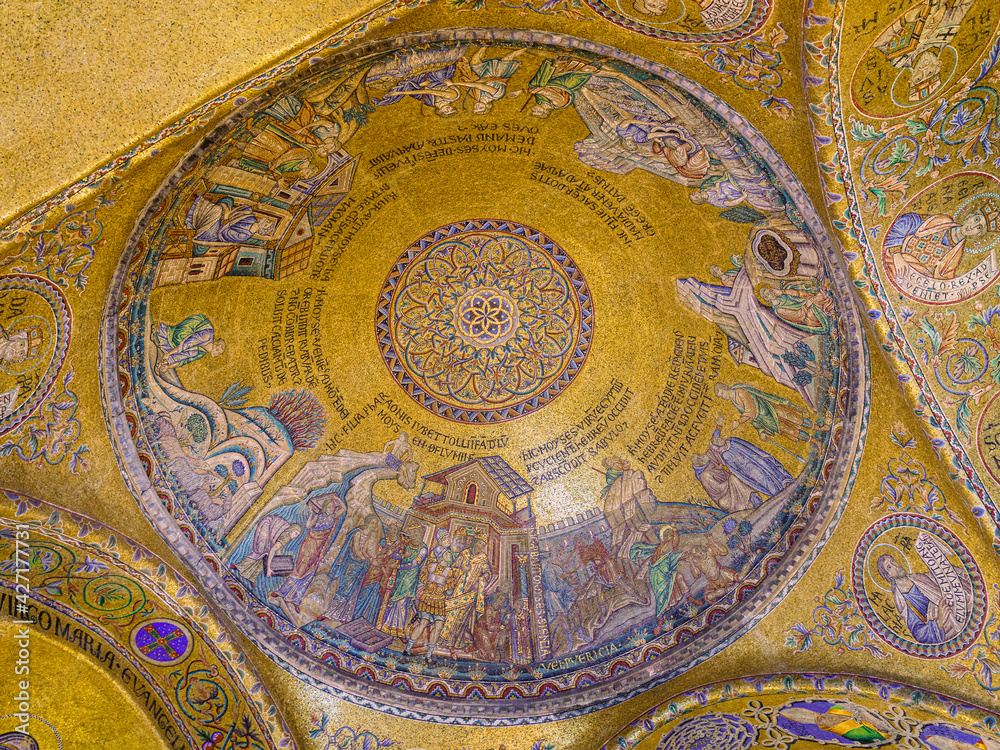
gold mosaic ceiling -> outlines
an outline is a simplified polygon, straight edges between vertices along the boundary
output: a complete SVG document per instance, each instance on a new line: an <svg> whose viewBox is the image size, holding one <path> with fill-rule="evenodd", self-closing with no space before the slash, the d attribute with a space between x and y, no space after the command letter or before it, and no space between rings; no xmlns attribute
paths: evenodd
<svg viewBox="0 0 1000 750"><path fill-rule="evenodd" d="M4 663L18 679L0 748L103 743L80 717L135 714L128 746L367 748L995 747L996 622L994 396L998 359L993 324L1000 194L995 189L997 10L985 2L775 7L767 3L488 2L359 8L173 7L137 15L125 6L13 17L3 30L27 72L5 80L5 195L0 263L0 461L4 462L3 560ZM54 700L71 669L82 675L73 702Z"/></svg>

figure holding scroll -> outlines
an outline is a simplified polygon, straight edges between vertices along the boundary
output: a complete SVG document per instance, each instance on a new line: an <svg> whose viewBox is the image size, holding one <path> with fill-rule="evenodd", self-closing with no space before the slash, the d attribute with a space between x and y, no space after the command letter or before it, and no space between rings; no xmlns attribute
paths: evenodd
<svg viewBox="0 0 1000 750"><path fill-rule="evenodd" d="M876 567L879 573L891 587L894 605L915 640L926 645L944 643L958 636L969 618L972 589L967 573L951 564L947 558L947 553L928 534L920 533L914 546L930 572L909 574L890 553L879 556Z"/></svg>

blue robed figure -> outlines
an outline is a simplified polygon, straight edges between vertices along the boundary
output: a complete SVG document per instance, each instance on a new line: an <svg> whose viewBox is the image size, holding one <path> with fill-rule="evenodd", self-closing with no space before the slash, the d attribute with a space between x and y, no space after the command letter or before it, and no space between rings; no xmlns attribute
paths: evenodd
<svg viewBox="0 0 1000 750"><path fill-rule="evenodd" d="M369 515L363 525L350 531L328 574L327 594L330 604L326 614L332 619L344 622L352 620L359 609L369 614L373 594L377 594L377 580L375 592L369 591L373 586L362 587L370 567L374 564L384 548L385 540L381 538L381 523L376 515ZM361 593L367 594L362 602ZM371 621L373 617L365 617Z"/></svg>
<svg viewBox="0 0 1000 750"><path fill-rule="evenodd" d="M722 438L720 429L716 429L705 453L692 455L692 464L695 475L706 491L710 499L720 508L728 513L759 507L763 502L776 494L793 482L793 477L777 459L768 452L749 442L738 437Z"/></svg>

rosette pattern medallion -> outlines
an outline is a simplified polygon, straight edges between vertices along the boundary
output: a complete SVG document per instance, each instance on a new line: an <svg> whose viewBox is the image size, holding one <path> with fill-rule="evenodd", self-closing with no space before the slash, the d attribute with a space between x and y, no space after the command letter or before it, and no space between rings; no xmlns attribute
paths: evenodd
<svg viewBox="0 0 1000 750"><path fill-rule="evenodd" d="M436 414L455 421L475 423L500 422L526 415L550 402L569 385L584 364L592 339L595 318L591 294L584 277L567 254L551 239L529 227L507 221L473 220L439 227L412 244L394 264L385 283L376 316L376 331L383 357L394 378L418 404Z"/></svg>

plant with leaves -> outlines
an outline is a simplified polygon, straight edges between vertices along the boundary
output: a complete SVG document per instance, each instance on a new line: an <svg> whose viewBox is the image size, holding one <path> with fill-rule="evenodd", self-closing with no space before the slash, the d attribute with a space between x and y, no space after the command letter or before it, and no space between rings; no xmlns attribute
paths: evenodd
<svg viewBox="0 0 1000 750"><path fill-rule="evenodd" d="M380 738L372 732L356 727L341 726L335 729L331 727L327 713L319 715L312 715L311 720L313 728L309 732L310 739L317 740L325 740L325 744L317 745L318 750L376 750L398 746L396 741L385 738Z"/></svg>
<svg viewBox="0 0 1000 750"><path fill-rule="evenodd" d="M834 576L834 585L823 596L814 598L818 605L813 611L814 623L812 627L802 623L797 623L787 630L785 645L797 654L811 649L815 645L814 637L843 654L849 651L864 651L875 658L885 658L889 656L870 631L867 624L859 614L857 601L854 592L845 579L845 572L842 568Z"/></svg>
<svg viewBox="0 0 1000 750"><path fill-rule="evenodd" d="M941 667L951 678L958 679L971 675L978 685L996 699L1000 690L1000 632L996 611L1000 604L1000 586L993 584L993 599L989 617L980 640L964 653L961 659Z"/></svg>
<svg viewBox="0 0 1000 750"><path fill-rule="evenodd" d="M62 390L48 397L36 414L7 435L0 447L0 457L14 455L37 468L47 465L58 465L68 458L71 473L76 474L90 470L89 447L76 442L80 436L82 426L76 416L79 405L78 395L68 388L74 377L74 370L69 366L62 378Z"/></svg>
<svg viewBox="0 0 1000 750"><path fill-rule="evenodd" d="M911 342L922 363L932 367L938 386L948 394L942 400L944 404L954 409L956 430L968 441L971 437L972 404L979 405L985 395L993 390L993 384L980 384L991 365L991 360L985 347L977 338L959 337L958 315L952 310L922 316L911 338Z"/></svg>
<svg viewBox="0 0 1000 750"><path fill-rule="evenodd" d="M1000 383L1000 306L993 305L988 307L979 301L973 305L976 312L972 314L967 322L968 331L979 332L980 328L990 351L994 353L990 355L990 368L991 380L995 383Z"/></svg>
<svg viewBox="0 0 1000 750"><path fill-rule="evenodd" d="M315 396L303 389L286 391L272 396L267 409L284 427L291 438L295 451L314 447L322 436L326 423L325 411Z"/></svg>
<svg viewBox="0 0 1000 750"><path fill-rule="evenodd" d="M890 441L901 449L899 455L889 460L883 472L883 478L879 487L881 493L872 500L870 510L874 512L908 512L917 513L943 522L957 524L966 532L967 527L960 516L948 507L944 495L933 476L929 476L926 466L908 452L917 447L917 442L901 423L897 423L890 431Z"/></svg>
<svg viewBox="0 0 1000 750"><path fill-rule="evenodd" d="M217 403L221 406L227 408L236 409L244 406L247 402L246 396L253 390L253 386L243 386L242 381L237 381L227 386Z"/></svg>
<svg viewBox="0 0 1000 750"><path fill-rule="evenodd" d="M65 204L66 215L52 228L44 229L47 216L40 217L27 231L0 238L4 240L12 239L16 243L12 248L0 250L0 273L27 273L43 276L63 288L73 287L83 293L88 281L87 273L95 257L96 251L105 244L102 221L98 218L100 209L115 205L120 189L118 177L110 177L103 181L104 190L88 203L89 208L79 209L72 204Z"/></svg>

